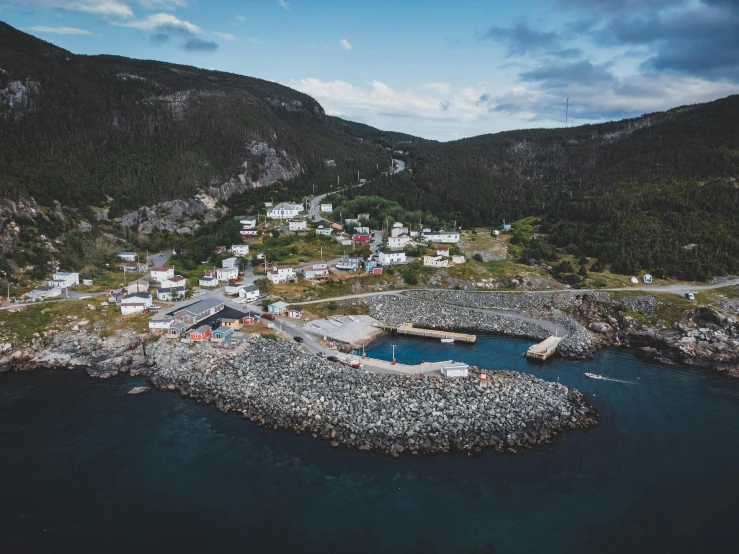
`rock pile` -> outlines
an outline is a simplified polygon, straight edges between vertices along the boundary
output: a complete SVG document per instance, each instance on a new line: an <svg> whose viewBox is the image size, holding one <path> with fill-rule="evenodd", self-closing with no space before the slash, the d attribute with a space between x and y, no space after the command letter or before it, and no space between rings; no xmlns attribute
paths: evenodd
<svg viewBox="0 0 739 554"><path fill-rule="evenodd" d="M517 337L542 340L550 335L547 331L534 323L497 314L489 313L402 296L376 296L343 301L340 305L353 305L360 304L368 306L371 314L374 318L390 325L398 325L404 323L411 323L420 327L458 331L485 332Z"/></svg>
<svg viewBox="0 0 739 554"><path fill-rule="evenodd" d="M245 418L276 429L286 428L330 440L333 444L396 455L403 453L439 453L455 450L478 452L485 448L504 450L530 446L546 442L563 430L589 427L597 423L598 417L579 391L527 375L504 371L490 373L489 386L481 386L476 377L454 380L426 377L364 373L308 355L297 345L253 336L245 344L245 350L237 355L204 344L192 349L180 344L168 344L162 341L150 346L149 381L162 390L177 390L182 394L216 406L224 412L239 412Z"/></svg>

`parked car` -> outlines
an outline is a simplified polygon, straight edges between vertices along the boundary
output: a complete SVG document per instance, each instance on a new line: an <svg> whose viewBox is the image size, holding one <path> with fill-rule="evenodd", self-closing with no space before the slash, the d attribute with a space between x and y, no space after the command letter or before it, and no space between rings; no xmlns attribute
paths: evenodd
<svg viewBox="0 0 739 554"><path fill-rule="evenodd" d="M337 357L333 356L328 356L326 359L331 362L339 362L339 360Z"/></svg>
<svg viewBox="0 0 739 554"><path fill-rule="evenodd" d="M308 260L304 258L302 258L298 260L300 261L298 262L305 263L308 261Z"/></svg>
<svg viewBox="0 0 739 554"><path fill-rule="evenodd" d="M299 343L302 343L304 339L303 338L299 336L295 336L294 338L293 336L293 340Z"/></svg>
<svg viewBox="0 0 739 554"><path fill-rule="evenodd" d="M267 313L263 313L262 315L261 313L261 318L267 319L268 320L273 321L276 319L274 315Z"/></svg>

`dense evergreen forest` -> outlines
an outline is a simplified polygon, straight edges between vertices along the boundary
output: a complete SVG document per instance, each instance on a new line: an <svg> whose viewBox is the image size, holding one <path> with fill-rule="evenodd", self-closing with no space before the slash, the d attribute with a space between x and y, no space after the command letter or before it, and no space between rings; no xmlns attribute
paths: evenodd
<svg viewBox="0 0 739 554"><path fill-rule="evenodd" d="M326 116L318 103L306 95L274 83L236 75L159 62L134 60L110 56L78 56L0 23L0 196L13 198L28 194L44 205L56 200L71 206L103 202L109 197L114 200L114 212L171 199L191 197L200 186L222 183L245 172L244 162L251 162L247 148L255 142L263 142L297 160L301 169L296 179L323 185L355 179L357 172L368 177L388 168L390 161L385 149L356 135L352 125ZM259 176L259 163L250 163L246 170L255 181Z"/></svg>

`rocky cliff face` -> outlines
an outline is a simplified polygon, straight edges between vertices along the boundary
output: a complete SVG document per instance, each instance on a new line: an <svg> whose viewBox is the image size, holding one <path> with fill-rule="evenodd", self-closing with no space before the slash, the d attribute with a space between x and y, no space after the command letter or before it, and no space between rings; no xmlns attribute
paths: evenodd
<svg viewBox="0 0 739 554"><path fill-rule="evenodd" d="M23 81L18 80L12 81L8 81L6 72L0 67L0 118L7 120L14 120L22 117L34 107L34 98L41 91L40 83L31 80Z"/></svg>
<svg viewBox="0 0 739 554"><path fill-rule="evenodd" d="M18 245L20 231L22 225L33 222L36 218L42 215L39 207L32 198L25 198L15 202L9 199L0 200L0 250L3 254L9 252Z"/></svg>

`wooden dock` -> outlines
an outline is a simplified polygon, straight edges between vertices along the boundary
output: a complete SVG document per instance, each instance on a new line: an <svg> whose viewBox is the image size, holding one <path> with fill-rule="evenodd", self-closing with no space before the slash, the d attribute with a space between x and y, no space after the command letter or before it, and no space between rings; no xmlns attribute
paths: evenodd
<svg viewBox="0 0 739 554"><path fill-rule="evenodd" d="M397 326L392 326L379 324L378 326L386 330L402 335L416 336L425 338L444 339L452 339L456 342L460 342L472 344L476 342L476 335L429 329L417 328L410 324L404 324Z"/></svg>
<svg viewBox="0 0 739 554"><path fill-rule="evenodd" d="M527 358L544 361L551 357L556 353L558 345L563 338L561 337L550 336L539 344L533 345L529 348L525 354Z"/></svg>

